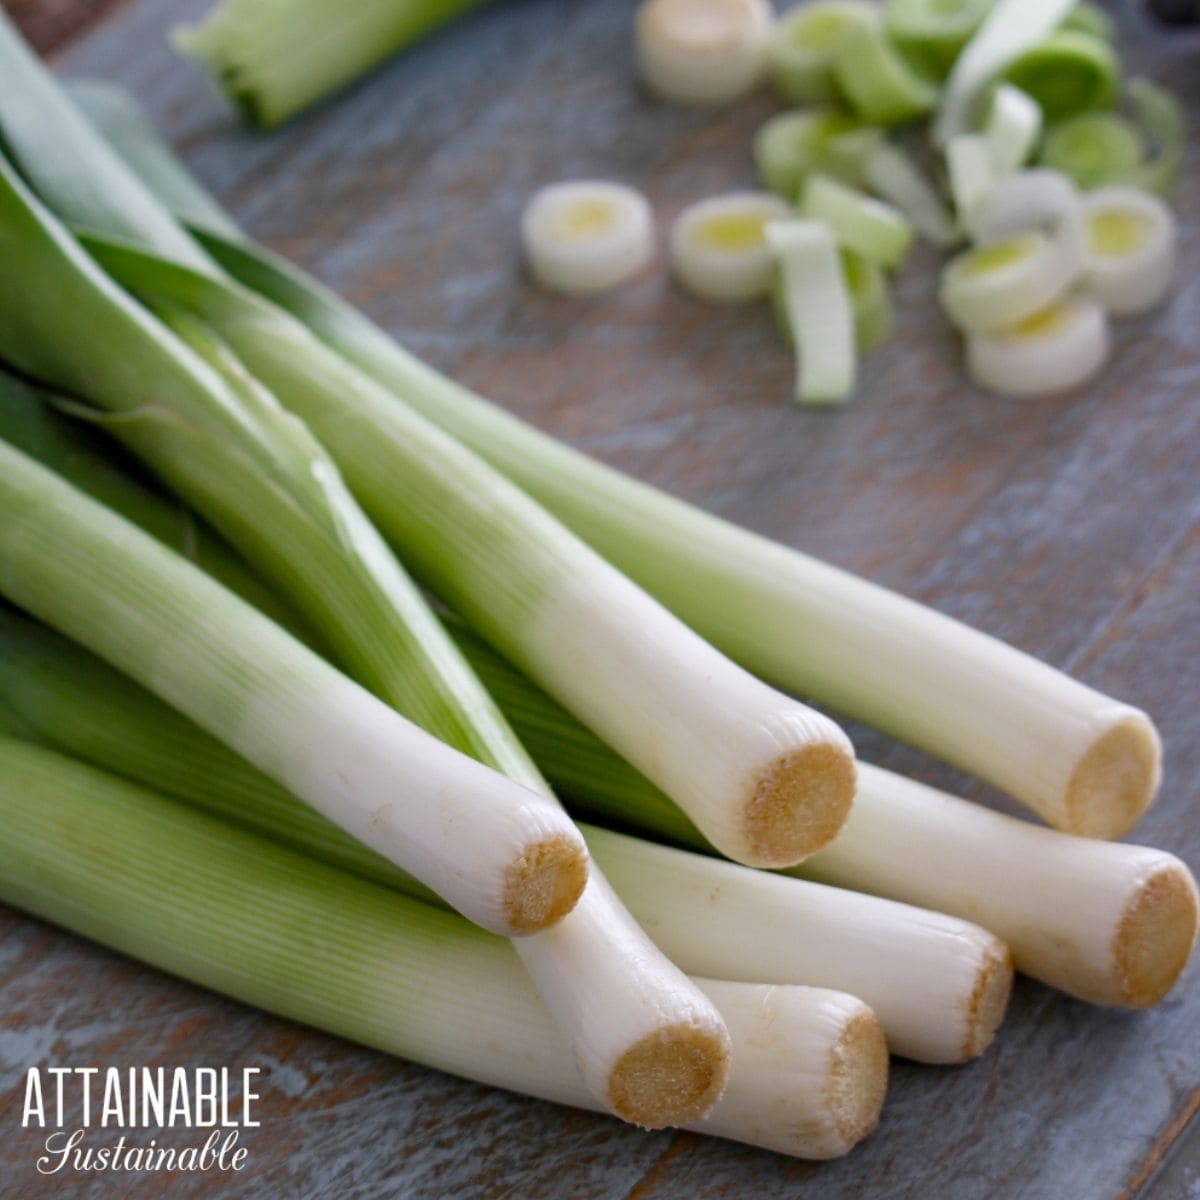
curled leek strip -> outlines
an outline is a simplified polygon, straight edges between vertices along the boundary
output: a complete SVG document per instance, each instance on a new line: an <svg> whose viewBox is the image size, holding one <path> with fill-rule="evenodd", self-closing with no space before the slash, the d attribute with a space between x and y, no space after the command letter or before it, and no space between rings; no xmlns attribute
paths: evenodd
<svg viewBox="0 0 1200 1200"><path fill-rule="evenodd" d="M806 175L816 169L856 182L858 171L855 155L846 153L848 139L862 132L864 127L857 119L832 107L821 106L779 113L767 121L758 131L754 140L753 155L760 179L765 187L791 201L796 200Z"/></svg>
<svg viewBox="0 0 1200 1200"><path fill-rule="evenodd" d="M776 195L759 192L738 192L709 198L687 207L677 218L672 229L670 243L673 269L680 283L689 291L702 298L722 302L746 301L768 295L775 265L763 231L767 221L787 218L791 214L788 205Z"/></svg>
<svg viewBox="0 0 1200 1200"><path fill-rule="evenodd" d="M934 108L938 94L936 86L912 67L889 39L881 20L876 20L851 30L839 44L833 60L833 74L839 89L856 113L868 123L885 126L901 124L926 114Z"/></svg>
<svg viewBox="0 0 1200 1200"><path fill-rule="evenodd" d="M867 353L885 341L892 328L892 308L890 291L885 273L879 266L848 250L843 250L841 255L846 284L853 305L855 348L860 355Z"/></svg>
<svg viewBox="0 0 1200 1200"><path fill-rule="evenodd" d="M1069 390L1085 382L1101 368L1109 352L1107 316L1099 302L1071 296L1037 313L1012 328L996 333L971 333L967 339L967 369L972 378L983 387L1003 395L1022 397L1049 394Z"/></svg>
<svg viewBox="0 0 1200 1200"><path fill-rule="evenodd" d="M768 223L765 231L780 270L785 314L797 352L796 399L806 403L842 402L853 390L855 374L853 311L834 237L824 222L810 220L787 220Z"/></svg>
<svg viewBox="0 0 1200 1200"><path fill-rule="evenodd" d="M986 16L993 0L887 0L884 10L885 25L889 36L911 60L918 63L937 78L944 78L949 72L958 54Z"/></svg>
<svg viewBox="0 0 1200 1200"><path fill-rule="evenodd" d="M570 295L584 295L606 290L623 283L647 265L653 254L654 228L651 210L645 199L633 189L615 183L584 181L548 185L533 195L521 217L521 235L525 256L532 276L543 288Z"/></svg>
<svg viewBox="0 0 1200 1200"><path fill-rule="evenodd" d="M908 153L881 138L863 164L861 173L864 184L903 213L921 235L934 244L943 247L952 245L957 238L955 223L936 187Z"/></svg>
<svg viewBox="0 0 1200 1200"><path fill-rule="evenodd" d="M993 174L998 179L1008 176L1024 165L1029 158L1041 132L1042 114L1038 103L1020 89L1004 82L994 92L990 110L984 133Z"/></svg>
<svg viewBox="0 0 1200 1200"><path fill-rule="evenodd" d="M1047 122L1059 121L1086 111L1106 107L1114 98L1119 70L1118 58L1110 44L1087 34L1061 29L1025 52L1006 69L1005 78L1033 98L1040 106Z"/></svg>
<svg viewBox="0 0 1200 1200"><path fill-rule="evenodd" d="M950 139L946 147L946 162L952 200L960 227L967 232L972 230L975 216L991 193L995 180L990 150L985 138L979 134L960 134Z"/></svg>
<svg viewBox="0 0 1200 1200"><path fill-rule="evenodd" d="M982 101L994 81L1020 56L1043 40L1061 23L1073 6L1072 0L999 0L963 50L956 62L944 89L933 131L935 141L943 145L952 137L969 131L974 127Z"/></svg>
<svg viewBox="0 0 1200 1200"><path fill-rule="evenodd" d="M1114 315L1130 315L1144 312L1161 302L1170 291L1175 269L1176 221L1166 204L1158 197L1137 188L1115 185L1091 192L1083 201L1085 237L1084 279L1086 291Z"/></svg>
<svg viewBox="0 0 1200 1200"><path fill-rule="evenodd" d="M801 208L804 216L827 223L839 246L851 250L871 263L893 269L899 265L911 245L914 231L909 221L894 207L818 172L810 176L805 186Z"/></svg>
<svg viewBox="0 0 1200 1200"><path fill-rule="evenodd" d="M721 105L736 99L752 89L762 78L774 16L768 0L646 0L638 10L635 22L635 50L640 74L648 89L665 100L688 105Z"/></svg>
<svg viewBox="0 0 1200 1200"><path fill-rule="evenodd" d="M795 103L835 100L839 97L832 73L833 58L848 35L856 29L873 21L877 12L874 0L811 0L794 8L779 20L771 39L768 53L769 71L773 86L785 100Z"/></svg>

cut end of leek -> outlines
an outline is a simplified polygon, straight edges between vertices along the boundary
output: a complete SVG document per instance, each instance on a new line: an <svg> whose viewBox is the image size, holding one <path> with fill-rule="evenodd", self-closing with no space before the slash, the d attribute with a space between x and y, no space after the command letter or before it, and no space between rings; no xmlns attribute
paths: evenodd
<svg viewBox="0 0 1200 1200"><path fill-rule="evenodd" d="M1105 107L1111 103L1116 90L1118 63L1115 53L1108 43L1087 34L1071 30L1059 30L1015 60L1005 72L1005 79L1035 100L1047 122L1060 121L1089 110Z"/></svg>
<svg viewBox="0 0 1200 1200"><path fill-rule="evenodd" d="M1067 832L1085 836L1109 839L1120 838L1130 831L1153 801L1161 779L1161 743L1153 724L1145 714L1135 710L1125 712L1093 741L1074 769L1067 787L1061 819L1055 821L1053 812L1046 814L1051 823Z"/></svg>
<svg viewBox="0 0 1200 1200"><path fill-rule="evenodd" d="M967 366L969 374L981 386L1002 395L1017 397L1050 395L1077 387L1093 376L1106 361L1110 344L1105 310L1096 302L1076 297L1070 297L1040 311L1002 333L975 332L967 335Z"/></svg>
<svg viewBox="0 0 1200 1200"><path fill-rule="evenodd" d="M963 1062L980 1056L991 1043L1006 1013L1011 993L1014 974L1012 956L1005 944L997 939L984 954L975 988L972 994L968 1014L967 1032L962 1051Z"/></svg>
<svg viewBox="0 0 1200 1200"><path fill-rule="evenodd" d="M1186 967L1196 942L1200 909L1196 881L1183 863L1175 859L1149 877L1129 901L1116 932L1113 944L1113 955L1121 993L1113 1002L1125 1007L1144 1007L1156 1004L1168 993Z"/></svg>
<svg viewBox="0 0 1200 1200"><path fill-rule="evenodd" d="M770 290L774 262L763 230L767 221L787 218L791 210L779 197L766 193L746 191L713 197L687 207L676 220L671 233L671 250L673 270L681 285L696 296L718 302L741 302L764 297Z"/></svg>
<svg viewBox="0 0 1200 1200"><path fill-rule="evenodd" d="M827 1104L835 1133L827 1157L841 1156L864 1139L877 1126L887 1087L889 1060L888 1049L883 1030L874 1013L865 1006L847 1022L843 1031L830 1050L830 1063L826 1086Z"/></svg>
<svg viewBox="0 0 1200 1200"><path fill-rule="evenodd" d="M752 89L763 75L774 14L767 0L646 0L639 9L635 21L635 49L641 77L649 90L664 99L685 105L718 105L731 102Z"/></svg>
<svg viewBox="0 0 1200 1200"><path fill-rule="evenodd" d="M1156 196L1136 188L1115 185L1090 192L1084 199L1084 269L1086 290L1115 315L1133 315L1147 311L1164 300L1172 287L1176 264L1176 220L1167 205Z"/></svg>
<svg viewBox="0 0 1200 1200"><path fill-rule="evenodd" d="M560 835L555 835L527 846L521 856L507 871L503 895L503 908L510 936L523 936L539 932L557 923L573 909L582 895L588 879L589 858L576 840Z"/></svg>
<svg viewBox="0 0 1200 1200"><path fill-rule="evenodd" d="M795 865L830 843L844 825L851 808L856 787L856 770L853 756L844 742L820 742L787 752L768 765L753 782L745 808L744 850L738 858L749 866L779 868Z"/></svg>
<svg viewBox="0 0 1200 1200"><path fill-rule="evenodd" d="M581 296L606 291L630 279L646 266L653 256L654 238L653 217L647 200L632 188L611 182L581 181L548 185L534 194L522 214L521 233L525 257L532 276L543 288L568 295Z"/></svg>
<svg viewBox="0 0 1200 1200"><path fill-rule="evenodd" d="M730 1038L720 1026L712 1028L687 1023L656 1030L630 1047L618 1060L608 1080L607 1099L612 1111L623 1119L646 1129L657 1129L700 1120L711 1111L725 1089L731 1066Z"/></svg>

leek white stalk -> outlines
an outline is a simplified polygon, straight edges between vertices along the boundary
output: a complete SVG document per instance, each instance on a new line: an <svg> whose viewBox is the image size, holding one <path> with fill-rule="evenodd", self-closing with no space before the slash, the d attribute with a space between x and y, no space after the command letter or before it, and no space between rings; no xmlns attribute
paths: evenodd
<svg viewBox="0 0 1200 1200"><path fill-rule="evenodd" d="M995 185L993 161L986 139L980 134L967 133L951 137L945 148L946 163L951 195L960 226L967 234L972 231L975 217Z"/></svg>
<svg viewBox="0 0 1200 1200"><path fill-rule="evenodd" d="M763 76L774 17L769 0L643 0L635 17L635 50L640 76L650 91L668 101L690 105L720 105L733 101L753 89Z"/></svg>
<svg viewBox="0 0 1200 1200"><path fill-rule="evenodd" d="M851 31L876 19L876 5L870 0L807 0L788 10L776 24L769 46L768 56L771 81L776 91L789 103L804 103L839 99L832 70L835 53Z"/></svg>
<svg viewBox="0 0 1200 1200"><path fill-rule="evenodd" d="M1140 189L1115 184L1093 191L1083 198L1085 237L1084 288L1113 315L1131 315L1145 312L1163 301L1172 287L1176 260L1176 223L1172 212L1160 198Z"/></svg>
<svg viewBox="0 0 1200 1200"><path fill-rule="evenodd" d="M1186 967L1197 926L1196 889L1187 867L1171 854L1149 848L1072 836L1003 815L879 768L861 764L859 789L851 819L829 848L788 872L955 915L983 926L1010 946L1018 969L1057 988L1094 1003L1141 1007L1161 1001ZM477 639L459 630L455 636L524 742L563 795L601 819L639 828L687 845L703 845L699 833L665 797Z"/></svg>
<svg viewBox="0 0 1200 1200"><path fill-rule="evenodd" d="M351 876L52 752L4 739L0 741L0 895L5 901L158 967L281 1015L454 1074L569 1105L595 1110L597 1101L582 1083L570 1053L508 945L455 917ZM831 1157L844 1153L875 1127L886 1086L887 1052L877 1021L861 1000L820 989L699 981L732 1029L736 1062L727 1092L709 1117L692 1128L801 1157Z"/></svg>
<svg viewBox="0 0 1200 1200"><path fill-rule="evenodd" d="M718 302L742 302L768 295L774 267L771 252L763 233L766 221L785 218L791 214L788 205L777 196L767 193L744 191L711 197L689 206L680 213L672 227L670 241L673 271L685 289L702 298Z"/></svg>
<svg viewBox="0 0 1200 1200"><path fill-rule="evenodd" d="M890 269L898 267L910 248L914 229L904 216L892 206L820 173L809 175L803 193L801 209L806 218L826 222L838 244L869 262Z"/></svg>
<svg viewBox="0 0 1200 1200"><path fill-rule="evenodd" d="M1002 179L1019 169L1027 162L1040 136L1042 125L1042 113L1038 104L1024 92L1010 84L1004 83L997 87L993 95L984 133L993 174L997 178Z"/></svg>
<svg viewBox="0 0 1200 1200"><path fill-rule="evenodd" d="M169 257L146 254L128 242L89 237L86 244L107 269L154 303L172 303L207 322L256 378L304 420L344 472L367 510L434 590L466 614L567 704L679 799L729 854L765 866L797 861L829 840L844 820L853 791L853 755L845 735L831 720L771 689L721 655L612 567L503 476L319 340L301 321L224 277L177 225L173 234L188 254L157 244ZM91 132L64 98L67 138L38 138L38 110L22 92L6 100L0 118L8 136L14 112L35 128L18 141L24 167L54 197L81 210L90 229L107 228L107 176L118 176L152 209L163 215L118 162L98 162L99 175L85 179L102 200L88 204L76 166L94 161ZM37 91L53 90L53 84L4 46ZM25 200L26 225L38 206ZM29 255L25 236L14 253Z"/></svg>
<svg viewBox="0 0 1200 1200"><path fill-rule="evenodd" d="M590 850L656 943L687 971L749 982L816 985L852 992L874 1008L894 1052L927 1062L957 1062L983 1051L1002 1015L1010 981L1006 949L993 936L963 921L839 889L792 880L584 825ZM317 815L196 726L81 649L36 624L0 610L0 712L11 711L28 737L190 804L322 861L421 899L436 899L412 879ZM555 997L572 981L597 979L596 959L616 958L613 982L571 999L595 1044L616 1043L597 1094L604 1096L623 1056L631 1061L630 1019L617 1017L642 990L654 952L640 929L628 930L604 917L612 894L592 887L603 878L594 868L583 899L555 930L519 941L523 952L569 933L557 974L541 994ZM491 679L499 669L499 695L513 693L512 673L473 640ZM558 709L557 724L568 728L560 754L575 762L570 720ZM690 1045L686 1028L678 1035L677 1057L685 1061ZM666 1023L662 993L656 999L660 1023ZM591 940L577 935L579 926L595 928ZM537 980L540 972L525 954L526 963ZM651 805L668 805L657 793Z"/></svg>
<svg viewBox="0 0 1200 1200"><path fill-rule="evenodd" d="M1160 749L1155 728L1145 713L1082 684L1053 667L917 603L702 512L576 452L429 368L321 285L262 249L207 234L204 244L232 274L303 319L325 342L519 483L566 523L727 652L764 677L802 694L812 695L959 765L1013 795L1059 829L1115 838L1129 830L1154 797L1160 777ZM167 204L173 202L166 178L155 178Z"/></svg>
<svg viewBox="0 0 1200 1200"><path fill-rule="evenodd" d="M521 239L526 261L533 277L544 289L579 296L605 291L626 282L648 265L654 252L654 221L648 202L635 190L620 184L598 181L578 181L548 185L533 194L521 216Z"/></svg>
<svg viewBox="0 0 1200 1200"><path fill-rule="evenodd" d="M724 853L752 865L782 865L799 860L828 841L843 822L853 789L853 758L847 739L830 720L771 689L732 664L567 531L528 497L460 445L319 342L302 324L243 289L117 245L87 240L106 268L142 295L189 305L224 337L248 368L304 419L338 462L366 508L418 574L607 741L619 747L683 805Z"/></svg>
<svg viewBox="0 0 1200 1200"><path fill-rule="evenodd" d="M981 104L989 87L1014 61L1049 35L1062 21L1074 5L1074 0L998 0L958 57L944 89L933 127L934 139L943 146L954 136L968 132L976 126Z"/></svg>
<svg viewBox="0 0 1200 1200"><path fill-rule="evenodd" d="M805 403L839 403L853 391L855 371L853 310L833 235L825 223L813 220L788 220L768 223L766 236L775 256L780 275L784 313L797 354L796 399Z"/></svg>
<svg viewBox="0 0 1200 1200"><path fill-rule="evenodd" d="M1017 397L1051 395L1078 387L1097 374L1108 358L1110 346L1107 318L1103 306L1088 298L1068 296L1022 320L1012 327L996 331L971 331L966 338L966 360L969 376L982 387L999 394Z"/></svg>
<svg viewBox="0 0 1200 1200"><path fill-rule="evenodd" d="M577 900L586 881L586 852L578 833L552 801L517 785L421 732L209 577L24 455L0 442L0 586L6 596L136 677L354 836L409 871L475 921L498 932L527 934L561 919Z"/></svg>

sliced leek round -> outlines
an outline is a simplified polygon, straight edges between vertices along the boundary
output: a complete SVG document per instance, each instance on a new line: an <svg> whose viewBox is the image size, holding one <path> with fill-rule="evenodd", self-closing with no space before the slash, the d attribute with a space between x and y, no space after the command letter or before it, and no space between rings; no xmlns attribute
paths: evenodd
<svg viewBox="0 0 1200 1200"><path fill-rule="evenodd" d="M781 112L760 126L754 140L753 155L759 178L765 187L792 202L797 199L805 177L811 170L820 170L855 183L858 174L853 145L845 144L863 130L862 124L855 118L828 105Z"/></svg>
<svg viewBox="0 0 1200 1200"><path fill-rule="evenodd" d="M1009 329L994 333L973 333L967 336L966 355L968 372L976 383L992 392L1016 397L1039 396L1070 390L1092 377L1103 365L1109 353L1108 323L1104 308L1093 300L1070 296L1042 310Z"/></svg>
<svg viewBox="0 0 1200 1200"><path fill-rule="evenodd" d="M1140 134L1132 122L1116 114L1095 112L1079 115L1053 127L1047 132L1038 159L1045 166L1062 171L1081 188L1089 189L1123 179L1142 162L1143 152Z"/></svg>
<svg viewBox="0 0 1200 1200"><path fill-rule="evenodd" d="M1111 104L1115 94L1119 68L1115 52L1109 43L1088 34L1067 29L1057 31L1013 61L1005 72L1004 78L1029 95L1038 103L1046 120L1053 122Z"/></svg>
<svg viewBox="0 0 1200 1200"><path fill-rule="evenodd" d="M1171 289L1175 270L1176 220L1163 200L1139 188L1115 185L1091 192L1084 200L1085 257L1084 278L1086 291L1114 315L1130 315L1144 312L1161 302Z"/></svg>
<svg viewBox="0 0 1200 1200"><path fill-rule="evenodd" d="M1076 272L1065 269L1061 248L1051 236L1035 230L967 251L952 259L943 271L940 289L940 301L949 318L962 329L971 332L987 332L1001 330L1014 325L1038 312L1065 294L1073 284Z"/></svg>
<svg viewBox="0 0 1200 1200"><path fill-rule="evenodd" d="M635 18L635 49L640 75L649 90L664 99L687 105L720 105L733 101L754 88L763 76L774 16L768 0L645 0Z"/></svg>
<svg viewBox="0 0 1200 1200"><path fill-rule="evenodd" d="M721 302L743 302L768 295L774 269L774 260L764 232L767 221L788 218L790 207L778 196L763 192L743 191L707 198L683 210L672 227L670 242L672 266L677 279L686 290L701 298Z"/></svg>
<svg viewBox="0 0 1200 1200"><path fill-rule="evenodd" d="M545 289L569 295L585 295L608 290L630 279L652 260L654 245L654 222L648 202L637 192L626 186L610 182L582 181L551 184L539 190L528 203L521 218L522 245L531 276Z"/></svg>
<svg viewBox="0 0 1200 1200"><path fill-rule="evenodd" d="M914 231L910 222L895 207L820 173L814 173L807 179L801 207L804 216L827 223L839 246L853 251L869 262L892 269L899 265L911 245Z"/></svg>
<svg viewBox="0 0 1200 1200"><path fill-rule="evenodd" d="M884 9L884 19L888 35L908 56L936 77L941 78L948 74L957 55L982 22L992 5L992 0L887 0Z"/></svg>
<svg viewBox="0 0 1200 1200"><path fill-rule="evenodd" d="M834 100L839 95L831 72L834 57L849 33L876 20L877 6L870 0L811 0L792 9L779 20L770 41L768 56L770 76L774 87L785 100L795 103Z"/></svg>

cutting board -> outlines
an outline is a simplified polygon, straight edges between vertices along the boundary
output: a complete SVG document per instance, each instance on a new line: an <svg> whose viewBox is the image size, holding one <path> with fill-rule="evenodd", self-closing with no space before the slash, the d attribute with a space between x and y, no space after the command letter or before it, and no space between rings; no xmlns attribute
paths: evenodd
<svg viewBox="0 0 1200 1200"><path fill-rule="evenodd" d="M897 334L865 362L854 401L834 411L801 410L788 402L792 366L765 307L710 308L679 293L661 263L619 293L586 302L546 298L523 281L515 249L518 211L534 187L563 177L616 177L645 190L663 224L690 200L751 183L750 138L773 104L762 96L715 114L667 109L640 95L630 66L630 0L516 0L487 7L285 130L267 136L241 130L198 70L169 51L167 29L204 11L202 0L130 0L68 42L56 61L63 73L117 79L134 91L193 168L254 235L305 265L434 364L582 449L746 526L835 562L959 617L1153 713L1166 741L1166 786L1135 836L1200 865L1200 228L1200 144L1194 137L1176 207L1183 219L1179 286L1168 310L1117 325L1112 363L1094 387L1058 399L1016 403L982 395L964 380L959 347L933 301L939 255L921 247L896 281ZM287 1023L158 973L13 911L0 916L0 1195L16 1197L484 1197L712 1200L821 1196L821 1200L1184 1200L1200 1193L1200 970L1194 965L1166 1003L1146 1014L1099 1010L1022 979L996 1045L971 1066L941 1069L896 1062L880 1129L844 1161L808 1164L693 1134L653 1133L474 1085ZM38 1176L41 1132L20 1127L25 1069L35 1064L260 1067L261 1125L242 1136L249 1158L241 1174ZM1200 110L1197 53L1128 13L1121 16L1121 54L1180 92L1194 117ZM851 724L862 756L1009 811L1006 799L914 751Z"/></svg>

